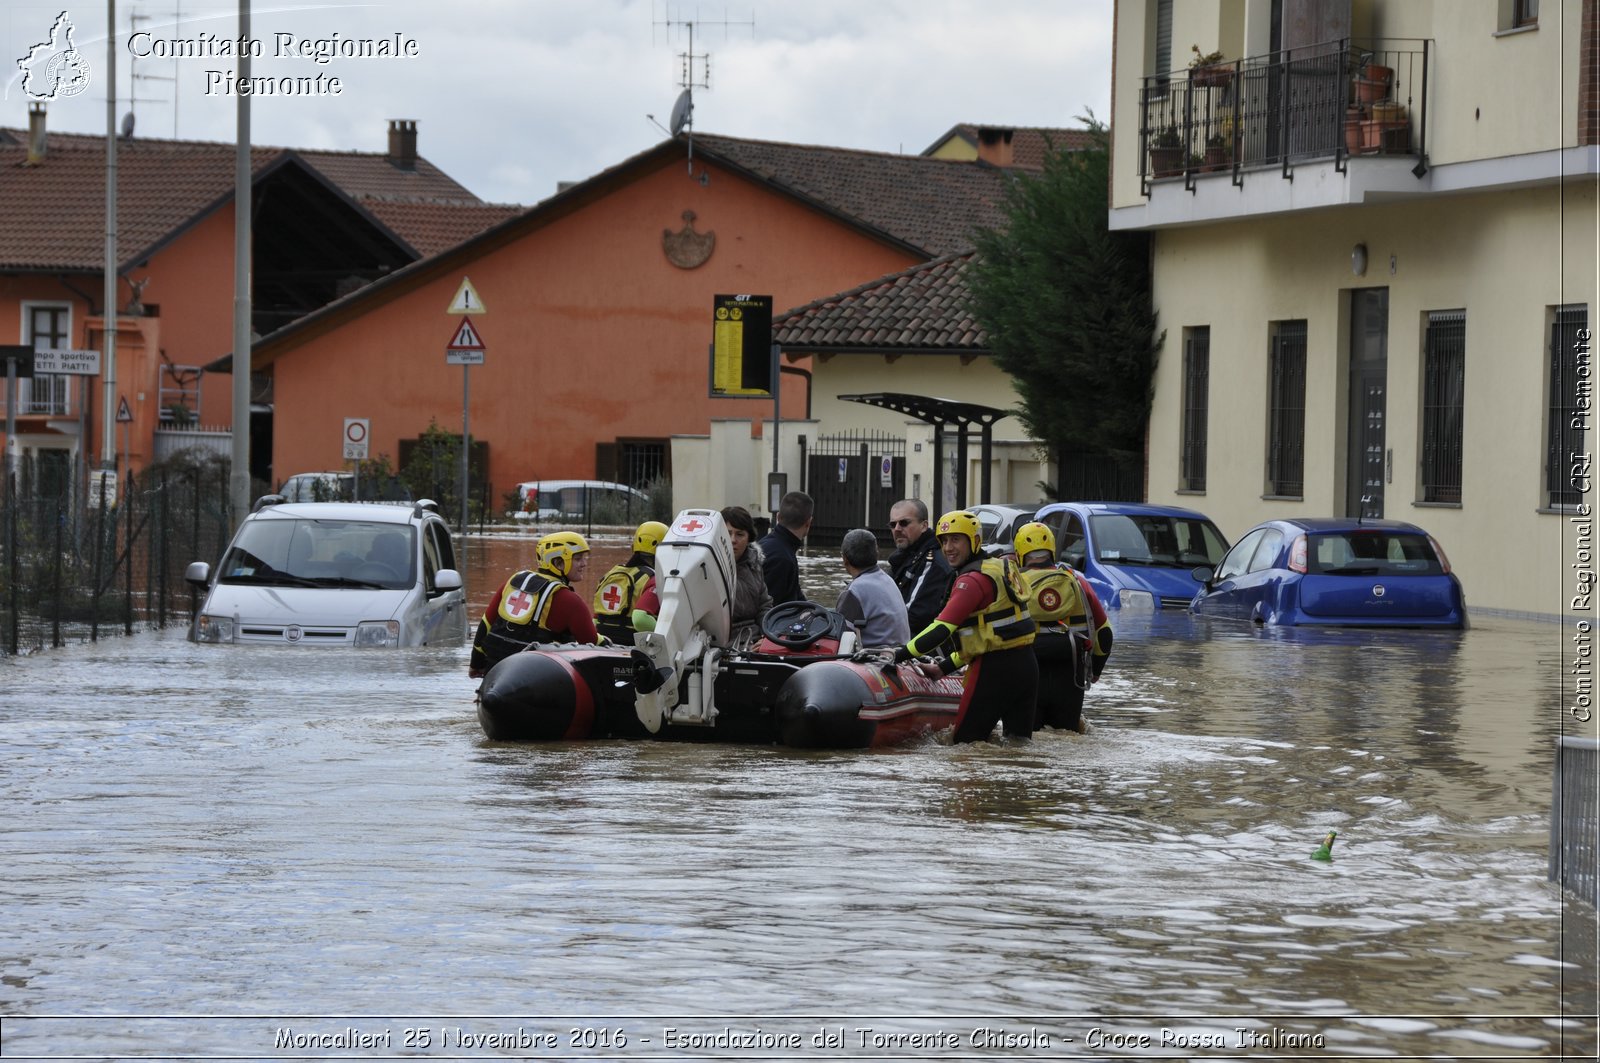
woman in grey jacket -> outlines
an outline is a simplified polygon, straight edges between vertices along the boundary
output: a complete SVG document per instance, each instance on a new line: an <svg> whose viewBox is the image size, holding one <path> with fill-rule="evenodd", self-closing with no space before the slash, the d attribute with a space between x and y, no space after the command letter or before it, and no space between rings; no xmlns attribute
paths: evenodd
<svg viewBox="0 0 1600 1063"><path fill-rule="evenodd" d="M761 551L755 540L756 528L751 514L742 506L729 506L720 511L728 530L734 549L736 583L732 613L732 637L758 629L761 619L773 604L764 577Z"/></svg>

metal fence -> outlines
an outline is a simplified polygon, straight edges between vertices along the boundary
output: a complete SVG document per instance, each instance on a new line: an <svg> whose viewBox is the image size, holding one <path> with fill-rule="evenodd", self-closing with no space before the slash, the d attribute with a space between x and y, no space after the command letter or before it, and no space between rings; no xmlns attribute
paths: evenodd
<svg viewBox="0 0 1600 1063"><path fill-rule="evenodd" d="M1551 811L1548 878L1594 906L1600 906L1600 796L1596 781L1600 776L1600 740L1563 736L1557 739L1553 776L1553 795Z"/></svg>
<svg viewBox="0 0 1600 1063"><path fill-rule="evenodd" d="M903 437L864 429L837 435L819 436L807 455L807 489L815 502L810 541L819 545L834 545L842 541L845 532L862 526L874 531L882 542L888 543L888 510L905 495L905 441Z"/></svg>
<svg viewBox="0 0 1600 1063"><path fill-rule="evenodd" d="M91 505L71 496L31 497L18 491L16 477L8 477L0 498L0 653L15 655L80 640L188 621L193 593L183 578L186 565L195 559L216 563L230 538L232 521L227 464L215 462L156 466L120 482L112 503Z"/></svg>

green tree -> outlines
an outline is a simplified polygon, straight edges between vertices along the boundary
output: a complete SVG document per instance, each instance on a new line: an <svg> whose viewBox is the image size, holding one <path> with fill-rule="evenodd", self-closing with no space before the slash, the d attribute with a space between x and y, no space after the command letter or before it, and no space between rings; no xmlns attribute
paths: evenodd
<svg viewBox="0 0 1600 1063"><path fill-rule="evenodd" d="M1019 175L1006 189L1006 227L977 234L977 254L968 274L972 311L985 330L996 364L1013 377L1022 400L1019 417L1059 464L1066 453L1104 454L1133 474L1141 468L1159 338L1150 293L1148 235L1141 233L1112 233L1108 228L1110 153L1107 127L1089 115L1082 118L1091 142L1086 149L1051 151L1039 175Z"/></svg>

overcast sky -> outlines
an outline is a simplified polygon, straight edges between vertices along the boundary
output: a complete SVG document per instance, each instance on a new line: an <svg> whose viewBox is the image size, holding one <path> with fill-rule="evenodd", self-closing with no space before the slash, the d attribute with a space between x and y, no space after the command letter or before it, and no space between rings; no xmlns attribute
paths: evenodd
<svg viewBox="0 0 1600 1063"><path fill-rule="evenodd" d="M702 132L918 154L957 122L1071 128L1086 109L1105 120L1109 111L1112 0L758 0L724 4L666 4L658 0L386 0L363 4L295 4L253 0L251 35L263 54L253 60L253 77L339 79L339 94L258 97L253 102L253 141L260 145L383 151L389 118L417 120L420 153L487 201L531 204L554 193L558 180L581 180L661 141L672 111L694 22L693 51L710 54L710 88L695 88L694 128ZM238 59L220 53L179 59L132 56L130 44L145 52L208 49L238 37L237 0L117 0L117 116L136 111L136 136L233 141L237 98L225 91ZM90 69L88 89L47 103L50 129L103 135L106 124L106 0L6 0L0 7L0 125L25 128L29 101L16 63L44 40L64 8L75 26L73 42ZM335 56L326 63L279 53L283 34L295 42L396 41L416 54L394 58Z"/></svg>

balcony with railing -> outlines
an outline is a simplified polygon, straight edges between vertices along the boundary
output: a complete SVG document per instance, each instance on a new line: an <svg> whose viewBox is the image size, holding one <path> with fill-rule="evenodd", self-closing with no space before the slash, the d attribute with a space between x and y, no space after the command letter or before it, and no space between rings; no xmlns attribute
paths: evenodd
<svg viewBox="0 0 1600 1063"><path fill-rule="evenodd" d="M1294 165L1331 160L1341 173L1353 157L1380 155L1425 158L1428 72L1432 41L1417 39L1343 40L1266 55L1212 63L1200 61L1186 69L1142 78L1139 127L1141 191L1149 197L1154 183L1180 179L1193 192L1196 180L1227 173L1235 184L1243 184L1246 171L1277 167L1290 179Z"/></svg>
<svg viewBox="0 0 1600 1063"><path fill-rule="evenodd" d="M18 379L15 383L15 401L8 412L15 418L44 418L57 419L77 416L82 407L82 385L73 385L74 376L59 374L39 374L31 377ZM8 397L5 393L4 377L0 375L0 412L7 412Z"/></svg>

